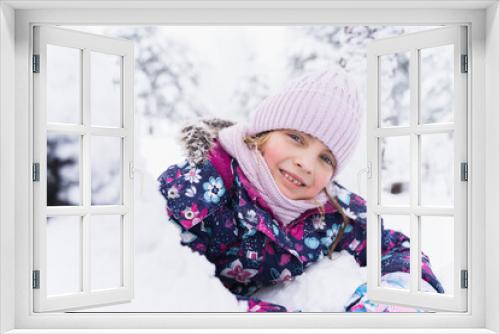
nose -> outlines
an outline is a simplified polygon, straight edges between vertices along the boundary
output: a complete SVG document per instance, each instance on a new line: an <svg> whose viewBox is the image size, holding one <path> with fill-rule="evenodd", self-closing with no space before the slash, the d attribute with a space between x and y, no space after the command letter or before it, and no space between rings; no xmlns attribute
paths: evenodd
<svg viewBox="0 0 500 334"><path fill-rule="evenodd" d="M309 174L311 174L313 170L313 162L311 158L306 154L304 154L301 156L296 158L295 160L295 164L306 173Z"/></svg>

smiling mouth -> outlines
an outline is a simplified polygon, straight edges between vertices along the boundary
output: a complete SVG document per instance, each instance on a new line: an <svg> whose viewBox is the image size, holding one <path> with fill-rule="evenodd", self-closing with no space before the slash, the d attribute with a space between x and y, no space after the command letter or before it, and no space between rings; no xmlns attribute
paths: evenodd
<svg viewBox="0 0 500 334"><path fill-rule="evenodd" d="M288 174L284 171L280 169L279 169L282 176L291 184L297 187L305 187L305 184L297 180Z"/></svg>

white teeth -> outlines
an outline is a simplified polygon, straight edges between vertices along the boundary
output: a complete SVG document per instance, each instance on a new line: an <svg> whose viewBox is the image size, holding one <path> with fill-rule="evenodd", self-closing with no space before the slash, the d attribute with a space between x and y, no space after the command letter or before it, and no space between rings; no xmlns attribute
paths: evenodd
<svg viewBox="0 0 500 334"><path fill-rule="evenodd" d="M303 184L292 177L285 172L283 170L283 175L289 180L295 184L299 186L302 186Z"/></svg>

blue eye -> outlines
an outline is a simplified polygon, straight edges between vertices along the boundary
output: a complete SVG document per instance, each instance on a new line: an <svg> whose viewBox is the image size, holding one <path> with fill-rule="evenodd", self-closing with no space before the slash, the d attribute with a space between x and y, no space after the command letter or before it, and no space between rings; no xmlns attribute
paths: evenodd
<svg viewBox="0 0 500 334"><path fill-rule="evenodd" d="M288 136L294 140L294 141L302 143L302 138L298 135L291 133L289 133ZM323 155L322 158L325 162L332 166L334 165L334 163L332 159L327 155Z"/></svg>
<svg viewBox="0 0 500 334"><path fill-rule="evenodd" d="M294 141L300 142L302 141L300 137L301 136L299 136L295 134L289 134L288 133L289 137L294 138ZM298 139L295 139L296 138Z"/></svg>
<svg viewBox="0 0 500 334"><path fill-rule="evenodd" d="M329 164L333 166L333 163L332 158L331 160L328 156L324 155L323 158L323 160L327 162Z"/></svg>

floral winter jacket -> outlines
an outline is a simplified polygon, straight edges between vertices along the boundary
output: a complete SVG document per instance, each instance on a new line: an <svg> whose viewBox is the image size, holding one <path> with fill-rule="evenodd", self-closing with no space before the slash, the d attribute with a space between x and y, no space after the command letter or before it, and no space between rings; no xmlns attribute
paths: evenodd
<svg viewBox="0 0 500 334"><path fill-rule="evenodd" d="M181 229L181 243L206 256L216 267L216 275L228 289L240 299L249 301L249 312L256 308L260 311L287 311L283 306L264 302L249 297L261 287L281 282L302 274L305 268L322 258L326 254L342 223L342 217L330 203L325 204L325 215L323 220L318 209L310 209L286 226L274 219L272 211L258 194L243 173L238 164L216 141L209 153L209 159L199 164L185 162L171 166L158 177L160 191L167 201L167 214ZM366 204L364 199L334 181L337 188L338 200L351 222L345 229L344 234L334 251L348 250L360 266L366 266ZM399 272L409 272L409 238L402 233L382 228L382 275ZM438 293L444 293L443 288L431 270L428 257L422 254L422 276Z"/></svg>

